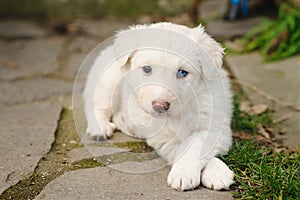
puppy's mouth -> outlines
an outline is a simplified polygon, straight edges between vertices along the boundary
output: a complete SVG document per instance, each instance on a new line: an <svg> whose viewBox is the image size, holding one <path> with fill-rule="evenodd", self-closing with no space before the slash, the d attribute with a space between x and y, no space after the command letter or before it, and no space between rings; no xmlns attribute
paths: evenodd
<svg viewBox="0 0 300 200"><path fill-rule="evenodd" d="M149 114L153 117L158 118L163 118L167 117L168 113L167 111L156 111L153 109L152 109Z"/></svg>

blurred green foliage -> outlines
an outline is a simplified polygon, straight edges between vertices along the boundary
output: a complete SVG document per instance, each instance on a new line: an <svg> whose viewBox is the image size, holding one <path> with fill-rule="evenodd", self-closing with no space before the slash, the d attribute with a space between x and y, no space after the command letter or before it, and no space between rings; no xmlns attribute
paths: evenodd
<svg viewBox="0 0 300 200"><path fill-rule="evenodd" d="M174 15L182 12L186 10L193 0L153 0L149 1L135 0L0 0L0 17L23 17L47 19L71 19L89 17L98 18L109 15L120 17L134 17L147 14L154 14Z"/></svg>
<svg viewBox="0 0 300 200"><path fill-rule="evenodd" d="M299 9L291 6L287 4L281 4L279 11L277 20L266 20L261 23L257 26L252 29L242 40L245 46L244 51L249 52L247 51L259 50L264 57L266 61L273 61L285 58L300 53L300 13Z"/></svg>

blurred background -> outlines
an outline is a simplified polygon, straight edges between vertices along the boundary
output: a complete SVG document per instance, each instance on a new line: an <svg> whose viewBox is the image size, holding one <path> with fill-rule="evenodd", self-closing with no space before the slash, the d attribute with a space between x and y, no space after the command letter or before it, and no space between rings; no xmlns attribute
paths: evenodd
<svg viewBox="0 0 300 200"><path fill-rule="evenodd" d="M192 27L203 24L207 32L223 45L225 52L223 64L231 79L234 105L232 124L233 135L236 142L227 158L238 177L236 185L233 189L238 199L300 199L299 189L299 157L300 134L300 0L125 0L0 0L0 165L0 199L34 199L44 188L47 184L67 171L99 166L95 160L87 160L73 163L69 160L69 152L83 148L73 120L74 109L72 103L73 84L78 70L81 64L94 47L120 29L124 29L131 25L167 21ZM107 193L97 182L94 193ZM245 141L254 142L259 145L259 150L248 145ZM109 175L110 179L116 180L116 185L120 184L119 176ZM85 78L77 80L78 87L83 88ZM183 193L176 193L174 199L181 199ZM66 187L74 181L66 179ZM139 185L149 185L149 181ZM61 191L64 198L66 191ZM200 198L206 196L199 193ZM86 181L79 180L83 185ZM57 191L49 193L55 195Z"/></svg>
<svg viewBox="0 0 300 200"><path fill-rule="evenodd" d="M92 25L95 32L100 32L104 29L108 29L106 37L113 30L119 28L117 24L125 24L123 25L142 23L150 23L164 21L168 21L189 26L196 26L200 24L207 25L211 20L212 22L233 21L255 18L245 23L244 31L238 32L242 29L241 25L233 26L217 28L218 29L207 27L207 31L220 41L227 39L231 40L245 35L253 26L266 19L277 20L281 18L283 22L278 28L275 28L273 32L269 30L268 35L274 40L272 44L260 40L256 43L249 46L245 45L245 50L249 51L265 47L265 51L269 54L273 53L278 46L279 41L284 40L287 36L283 29L288 29L287 31L295 35L294 40L298 39L299 32L294 31L299 29L299 14L297 12L300 6L300 0L214 0L210 1L204 0L155 0L151 1L129 0L25 0L0 0L0 15L1 21L12 19L31 20L47 29L47 34L87 34L89 31L87 27L88 21L103 21L107 18L108 27ZM2 24L0 28L0 37L8 39L15 36L9 34L8 28ZM299 46L296 46L292 52L282 56L278 55L282 50L270 60L275 60L280 57L285 57L299 53ZM247 37L248 41L256 38L258 34L272 27L263 25L258 32ZM281 5L289 5L289 10L283 9L285 14L279 12ZM224 28L231 33L221 33ZM286 15L293 15L287 18ZM291 26L286 28L282 26ZM290 13L296 13L295 15Z"/></svg>
<svg viewBox="0 0 300 200"><path fill-rule="evenodd" d="M128 0L28 0L24 1L20 0L1 0L0 16L6 18L14 17L17 18L28 18L44 20L71 20L81 18L102 18L106 16L126 17L133 18L148 15L155 16L161 20L166 17L180 15L184 13L189 14L194 21L200 20L201 1L202 3L206 0L156 0L150 1ZM281 3L288 2L294 5L299 5L299 1L295 0L250 0L249 4L251 16L259 14L268 15L276 15L276 10ZM223 0L228 4L230 4L230 1ZM211 4L217 0L212 0L210 4ZM223 3L220 4L220 9L224 9L221 7Z"/></svg>

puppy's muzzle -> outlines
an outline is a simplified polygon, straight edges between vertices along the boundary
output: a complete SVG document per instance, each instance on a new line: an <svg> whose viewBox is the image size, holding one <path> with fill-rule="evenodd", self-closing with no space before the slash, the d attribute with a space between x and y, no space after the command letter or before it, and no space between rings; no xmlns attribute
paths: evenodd
<svg viewBox="0 0 300 200"><path fill-rule="evenodd" d="M170 107L170 103L164 100L156 100L152 102L152 106L155 111L159 113L162 113L166 112L169 108Z"/></svg>

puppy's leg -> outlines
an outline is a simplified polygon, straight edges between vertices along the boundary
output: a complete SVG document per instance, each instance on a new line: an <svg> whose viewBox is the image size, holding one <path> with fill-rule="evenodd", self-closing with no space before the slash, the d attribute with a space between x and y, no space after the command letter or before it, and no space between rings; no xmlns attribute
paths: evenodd
<svg viewBox="0 0 300 200"><path fill-rule="evenodd" d="M104 140L110 138L116 128L116 125L110 121L112 114L111 110L109 106L105 106L105 102L103 105L102 101L100 106L99 103L95 104L91 101L87 101L85 107L85 111L87 122L87 126L86 133L90 135L93 139L98 140Z"/></svg>
<svg viewBox="0 0 300 200"><path fill-rule="evenodd" d="M96 139L106 139L112 136L113 133L117 126L110 121L113 114L112 111L112 97L115 92L116 86L119 82L122 75L120 68L117 62L115 62L108 66L107 59L109 58L113 59L115 54L114 54L112 46L108 46L106 49L100 52L89 72L83 95L84 99L85 108L85 112L87 120L87 131L90 135ZM119 105L118 100L114 100L114 105Z"/></svg>
<svg viewBox="0 0 300 200"><path fill-rule="evenodd" d="M110 138L113 134L116 128L116 126L114 123L110 122L111 114L112 116L111 109L107 108L105 109L97 108L97 106L95 106L95 114L97 122L97 128L90 132L90 136L97 140L104 140Z"/></svg>
<svg viewBox="0 0 300 200"><path fill-rule="evenodd" d="M110 138L116 128L116 125L110 121L112 116L111 99L112 94L111 93L106 87L101 87L101 90L97 90L96 92L95 99L93 94L93 92L85 93L87 94L85 100L85 112L87 120L87 128L86 132L93 138L97 140L104 140Z"/></svg>
<svg viewBox="0 0 300 200"><path fill-rule="evenodd" d="M195 133L185 140L181 145L179 152L184 152L178 156L174 163L168 176L168 185L177 190L187 190L195 188L200 184L201 171L207 163L210 156L201 156L201 147L203 144L203 133Z"/></svg>
<svg viewBox="0 0 300 200"><path fill-rule="evenodd" d="M234 183L234 175L233 173L226 164L219 159L215 157L208 162L208 163L205 167L202 172L201 179L202 184L206 187L211 189L218 190L225 189L229 189L229 186Z"/></svg>

